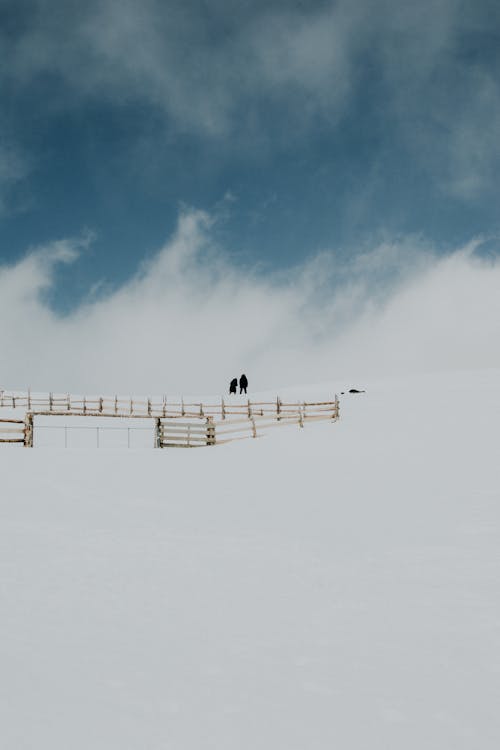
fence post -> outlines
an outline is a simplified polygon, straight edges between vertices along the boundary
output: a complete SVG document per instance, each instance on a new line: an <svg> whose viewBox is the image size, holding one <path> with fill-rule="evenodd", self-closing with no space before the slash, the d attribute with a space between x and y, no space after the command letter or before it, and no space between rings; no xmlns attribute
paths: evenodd
<svg viewBox="0 0 500 750"><path fill-rule="evenodd" d="M181 416L185 416L185 413L184 400L182 396L181 401Z"/></svg>
<svg viewBox="0 0 500 750"><path fill-rule="evenodd" d="M254 438L258 437L257 436L255 420L252 416L251 420L252 424L252 437Z"/></svg>
<svg viewBox="0 0 500 750"><path fill-rule="evenodd" d="M115 395L114 409L115 413L116 415L118 411L118 404L117 395Z"/></svg>
<svg viewBox="0 0 500 750"><path fill-rule="evenodd" d="M226 416L224 399L225 398L221 397L221 416L224 421L226 417Z"/></svg>
<svg viewBox="0 0 500 750"><path fill-rule="evenodd" d="M206 440L206 444L207 446L216 444L215 426L213 422L213 417L207 417L206 420L207 427Z"/></svg>
<svg viewBox="0 0 500 750"><path fill-rule="evenodd" d="M49 396L49 411L52 411L53 409L53 395L50 391Z"/></svg>
<svg viewBox="0 0 500 750"><path fill-rule="evenodd" d="M154 447L156 448L160 448L162 447L161 442L161 422L160 418L156 418L155 421L155 442Z"/></svg>
<svg viewBox="0 0 500 750"><path fill-rule="evenodd" d="M248 418L251 418L252 416L251 403L249 398L248 400Z"/></svg>
<svg viewBox="0 0 500 750"><path fill-rule="evenodd" d="M280 421L281 419L280 415L281 409L281 402L279 396L277 396L276 403L277 421Z"/></svg>
<svg viewBox="0 0 500 750"><path fill-rule="evenodd" d="M31 411L31 390L29 387L28 392L28 411ZM3 399L3 394L2 396L2 401Z"/></svg>
<svg viewBox="0 0 500 750"><path fill-rule="evenodd" d="M335 422L339 419L340 414L339 401L338 396L339 395L335 394L335 400L334 416L333 418Z"/></svg>
<svg viewBox="0 0 500 750"><path fill-rule="evenodd" d="M163 417L167 416L166 415L166 395L164 395L163 398Z"/></svg>
<svg viewBox="0 0 500 750"><path fill-rule="evenodd" d="M85 416L86 412L86 397L84 394L83 401L83 413Z"/></svg>
<svg viewBox="0 0 500 750"><path fill-rule="evenodd" d="M33 414L27 413L25 418L24 441L24 447L28 447L33 448Z"/></svg>

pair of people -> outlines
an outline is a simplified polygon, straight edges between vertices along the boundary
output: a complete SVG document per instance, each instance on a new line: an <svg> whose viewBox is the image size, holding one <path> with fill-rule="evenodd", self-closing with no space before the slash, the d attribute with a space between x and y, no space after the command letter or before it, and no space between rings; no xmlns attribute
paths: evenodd
<svg viewBox="0 0 500 750"><path fill-rule="evenodd" d="M242 374L239 380L240 396L243 392L247 394L248 380L245 374ZM236 394L237 390L238 382L238 378L233 378L230 383L229 392L231 394Z"/></svg>

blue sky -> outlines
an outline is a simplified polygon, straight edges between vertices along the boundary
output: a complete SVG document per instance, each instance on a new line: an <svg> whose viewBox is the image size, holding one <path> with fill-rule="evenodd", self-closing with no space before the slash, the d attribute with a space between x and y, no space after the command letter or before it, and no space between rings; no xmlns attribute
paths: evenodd
<svg viewBox="0 0 500 750"><path fill-rule="evenodd" d="M213 218L212 237L238 267L258 268L261 274L294 266L325 250L335 258L351 257L388 238L421 236L444 253L478 235L493 236L500 230L498 189L500 101L500 8L496 2L369 0L326 2L126 1L104 0L82 4L59 0L1 2L0 223L0 259L11 264L33 247L90 233L93 239L76 264L60 271L51 302L62 310L74 306L96 285L115 288L133 275L144 258L151 258L175 231L180 211L187 207L208 211Z"/></svg>

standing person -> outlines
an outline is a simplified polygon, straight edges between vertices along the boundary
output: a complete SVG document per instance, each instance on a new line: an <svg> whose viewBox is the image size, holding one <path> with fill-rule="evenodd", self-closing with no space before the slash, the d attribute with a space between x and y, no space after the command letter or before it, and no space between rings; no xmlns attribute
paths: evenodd
<svg viewBox="0 0 500 750"><path fill-rule="evenodd" d="M240 391L240 395L244 392L246 395L248 384L248 380L245 374L242 374L239 381Z"/></svg>
<svg viewBox="0 0 500 750"><path fill-rule="evenodd" d="M237 392L237 386L238 382L237 378L233 378L230 383L229 392L229 394L236 394Z"/></svg>

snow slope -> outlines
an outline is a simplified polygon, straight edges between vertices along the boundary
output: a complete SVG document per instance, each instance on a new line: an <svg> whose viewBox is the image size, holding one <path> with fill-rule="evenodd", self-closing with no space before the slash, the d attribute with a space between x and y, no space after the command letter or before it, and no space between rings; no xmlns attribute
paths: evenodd
<svg viewBox="0 0 500 750"><path fill-rule="evenodd" d="M0 723L3 747L9 750L268 750L422 750L497 749L500 742L500 568L499 371L429 375L391 382L345 384L368 388L366 394L341 398L341 422L277 429L260 439L192 451L96 451L1 448L0 553L1 589L0 650Z"/></svg>

